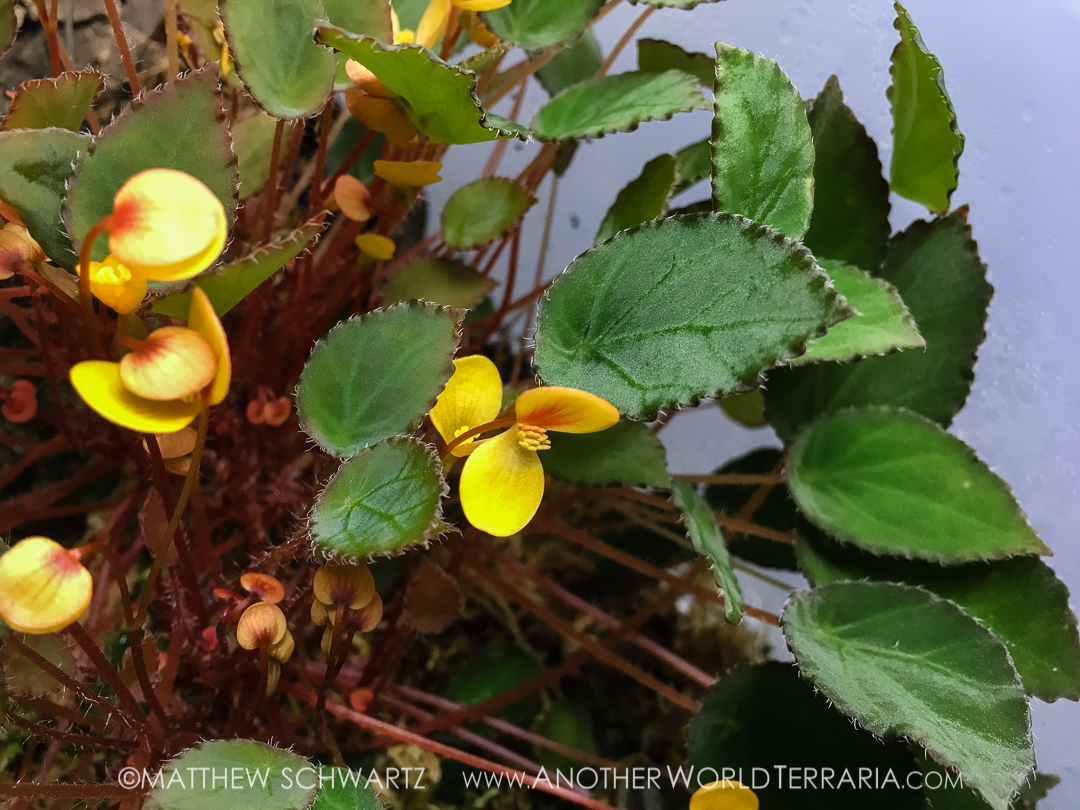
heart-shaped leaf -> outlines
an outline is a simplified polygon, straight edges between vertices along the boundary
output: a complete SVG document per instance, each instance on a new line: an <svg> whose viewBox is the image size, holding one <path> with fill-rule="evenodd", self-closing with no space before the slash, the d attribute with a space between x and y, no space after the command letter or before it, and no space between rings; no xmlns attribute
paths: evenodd
<svg viewBox="0 0 1080 810"><path fill-rule="evenodd" d="M95 98L104 86L103 77L94 70L79 72L65 72L55 78L26 81L17 89L7 116L0 123L0 130L23 128L37 129L53 127L79 131Z"/></svg>
<svg viewBox="0 0 1080 810"><path fill-rule="evenodd" d="M619 232L658 218L664 214L676 179L676 157L665 154L657 157L647 163L641 174L620 191L615 201L602 222L594 243L599 244Z"/></svg>
<svg viewBox="0 0 1080 810"><path fill-rule="evenodd" d="M519 221L537 200L514 180L500 177L484 177L462 187L450 197L443 210L441 221L444 238L447 244L461 250L466 250L488 243L503 234Z"/></svg>
<svg viewBox="0 0 1080 810"><path fill-rule="evenodd" d="M406 626L423 633L439 633L457 619L460 612L460 587L456 579L443 569L428 560L424 560L417 569L405 593L402 610L402 618Z"/></svg>
<svg viewBox="0 0 1080 810"><path fill-rule="evenodd" d="M693 486L678 478L673 478L671 484L673 501L683 515L684 522L695 549L709 560L715 578L724 596L725 618L736 625L741 622L745 604L724 539L710 507Z"/></svg>
<svg viewBox="0 0 1080 810"><path fill-rule="evenodd" d="M545 472L562 480L589 486L636 486L664 488L669 485L665 450L663 445L644 423L623 420L607 430L589 434L554 433L550 435L552 448L541 456Z"/></svg>

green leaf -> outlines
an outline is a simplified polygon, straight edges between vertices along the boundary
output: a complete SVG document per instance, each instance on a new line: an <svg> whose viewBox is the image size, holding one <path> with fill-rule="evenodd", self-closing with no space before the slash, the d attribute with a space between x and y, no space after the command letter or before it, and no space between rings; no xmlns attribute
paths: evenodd
<svg viewBox="0 0 1080 810"><path fill-rule="evenodd" d="M219 317L224 315L308 247L323 228L322 221L307 223L282 241L257 250L254 254L222 266L208 274L197 277L192 286L198 286L205 292ZM152 309L157 313L179 318L186 318L192 294L189 290L171 295L154 302Z"/></svg>
<svg viewBox="0 0 1080 810"><path fill-rule="evenodd" d="M834 259L873 271L879 267L884 257L891 229L889 221L889 186L884 178L876 144L844 102L838 79L832 75L807 114L815 148L814 175L814 206L804 243L817 257Z"/></svg>
<svg viewBox="0 0 1080 810"><path fill-rule="evenodd" d="M610 238L619 232L661 217L667 209L667 202L676 179L676 157L664 153L646 164L641 174L619 192L614 203L607 213L594 240L594 244L598 244Z"/></svg>
<svg viewBox="0 0 1080 810"><path fill-rule="evenodd" d="M708 102L694 78L678 70L661 73L633 72L591 79L564 90L539 110L529 127L540 140L564 140L599 137L612 132L631 131L644 121L669 119L676 113L708 108Z"/></svg>
<svg viewBox="0 0 1080 810"><path fill-rule="evenodd" d="M55 78L25 81L17 89L7 116L0 123L0 130L23 128L39 129L53 127L79 131L94 100L104 85L102 76L94 70L79 72L66 72Z"/></svg>
<svg viewBox="0 0 1080 810"><path fill-rule="evenodd" d="M586 29L578 39L558 53L534 75L550 96L554 96L565 89L593 77L603 62L603 51L592 29Z"/></svg>
<svg viewBox="0 0 1080 810"><path fill-rule="evenodd" d="M1018 554L1052 554L1033 531L1007 485L984 464L967 445L924 417L907 411L887 409L854 409L823 417L810 426L791 447L787 469L788 482L798 506L812 522L842 540L873 552L943 562L1001 559Z"/></svg>
<svg viewBox="0 0 1080 810"><path fill-rule="evenodd" d="M778 370L770 374L766 392L767 416L781 437L788 440L817 415L853 406L890 405L915 410L947 426L964 402L970 389L976 350L983 339L986 311L992 292L969 227L962 212L930 222L918 222L893 239L879 277L894 285L916 322L928 348L861 360L853 365L821 364L800 368Z"/></svg>
<svg viewBox="0 0 1080 810"><path fill-rule="evenodd" d="M484 177L462 187L451 196L443 210L441 220L444 238L447 244L461 250L471 249L490 242L506 232L519 221L536 200L514 180L500 177Z"/></svg>
<svg viewBox="0 0 1080 810"><path fill-rule="evenodd" d="M149 794L147 807L154 810L255 810L305 810L315 797L315 787L303 788L299 783L308 784L314 780L297 779L298 772L311 767L309 761L293 753L250 740L231 739L205 741L185 751L164 766L161 781ZM222 782L221 775L226 772L231 779L235 768L241 775L240 790L233 789L231 781ZM212 777L216 773L218 777L216 784Z"/></svg>
<svg viewBox="0 0 1080 810"><path fill-rule="evenodd" d="M797 570L797 564L793 547L790 543L729 531L728 549L735 556L764 567ZM766 497L753 513L752 523L781 532L794 532L799 522L798 512L786 484L779 484L772 487ZM710 484L705 491L705 498L713 510L731 517L738 517L746 504L760 488L760 484ZM768 475L778 469L784 453L774 448L760 448L727 463L715 470L715 475Z"/></svg>
<svg viewBox="0 0 1080 810"><path fill-rule="evenodd" d="M137 173L150 168L168 168L185 172L204 182L223 204L228 225L232 225L236 209L237 177L236 162L218 88L216 67L210 66L187 74L160 89L145 91L94 139L89 149L81 154L68 188L64 220L76 246L95 223L111 213L115 194L128 179ZM106 240L102 237L95 246L94 258L102 261L107 254Z"/></svg>
<svg viewBox="0 0 1080 810"><path fill-rule="evenodd" d="M487 644L467 659L452 675L444 695L448 699L460 705L472 705L522 685L541 675L544 669L530 653L518 646L504 641L495 641ZM534 721L540 709L539 695L532 694L520 701L494 713L525 725Z"/></svg>
<svg viewBox="0 0 1080 810"><path fill-rule="evenodd" d="M927 48L906 10L896 1L897 18L894 24L902 39L891 56L892 83L887 92L893 115L893 146L890 173L890 187L897 194L924 205L932 212L942 214L949 210L951 194L957 186L959 171L958 162L964 148L964 137L958 128L955 111L946 90L941 64Z"/></svg>
<svg viewBox="0 0 1080 810"><path fill-rule="evenodd" d="M714 85L716 64L714 59L705 53L689 52L677 45L666 41L647 38L642 38L637 41L638 53L638 70L646 72L661 72L672 69L682 71L696 76L701 84L711 89Z"/></svg>
<svg viewBox="0 0 1080 810"><path fill-rule="evenodd" d="M734 667L709 689L702 707L689 724L688 764L696 769L688 790L718 778L721 768L735 770L733 778L753 787L764 810L832 810L867 807L868 795L875 810L926 810L926 800L921 791L905 789L904 776L917 769L905 745L881 742L856 727L827 704L799 675L796 667L776 661L757 665ZM877 773L883 781L890 771L897 776L901 787L884 782L871 793L857 787L860 772ZM825 769L832 769L831 789L824 789L821 778ZM814 772L817 789L811 789L801 777ZM778 765L791 769L792 781Z"/></svg>
<svg viewBox="0 0 1080 810"><path fill-rule="evenodd" d="M889 583L833 583L793 595L785 607L782 623L784 635L804 677L808 678L835 706L873 734L888 738L902 736L923 746L942 765L958 768L968 786L977 789L995 810L1007 810L1011 795L1025 782L1035 763L1027 700L1007 650L997 637L953 603L919 588Z"/></svg>
<svg viewBox="0 0 1080 810"><path fill-rule="evenodd" d="M383 810L383 804L371 788L366 786L366 779L359 770L335 766L321 765L319 769L319 786L318 795L310 810Z"/></svg>
<svg viewBox="0 0 1080 810"><path fill-rule="evenodd" d="M879 557L842 546L815 532L800 532L796 547L801 569L815 586L838 580L894 581L918 586L953 601L998 636L1007 646L1028 693L1049 703L1060 698L1080 701L1080 637L1076 618L1069 607L1069 590L1043 561L1034 557L1020 557L989 564L981 563L944 567L929 563Z"/></svg>
<svg viewBox="0 0 1080 810"><path fill-rule="evenodd" d="M239 197L244 198L260 190L268 180L272 153L272 148L277 119L259 111L232 126L233 145L238 160L239 182Z"/></svg>
<svg viewBox="0 0 1080 810"><path fill-rule="evenodd" d="M368 36L386 43L393 43L391 7L390 0L321 0L326 18L333 26L356 35ZM355 86L344 71L347 58L344 54L337 54L337 69L334 90L340 92Z"/></svg>
<svg viewBox="0 0 1080 810"><path fill-rule="evenodd" d="M589 25L603 4L603 0L514 0L510 5L495 10L482 12L480 16L487 27L502 39L530 49L544 48L573 38Z"/></svg>
<svg viewBox="0 0 1080 810"><path fill-rule="evenodd" d="M859 314L833 327L824 336L808 342L806 353L790 361L788 365L795 366L824 361L844 362L868 356L887 354L900 349L925 347L925 341L920 334L911 315L893 286L882 279L875 278L856 268L837 262L823 260L820 265L830 275L837 290Z"/></svg>
<svg viewBox="0 0 1080 810"><path fill-rule="evenodd" d="M562 480L588 486L634 486L664 488L669 485L665 450L663 445L644 423L621 421L607 430L589 434L551 433L551 448L541 456L546 473Z"/></svg>
<svg viewBox="0 0 1080 810"><path fill-rule="evenodd" d="M592 719L587 706L567 698L562 698L551 706L543 723L542 734L550 740L571 748L588 753L595 753L596 745ZM539 750L538 758L541 764L550 771L562 769L564 774L570 773L570 769L579 767L579 761L545 748Z"/></svg>
<svg viewBox="0 0 1080 810"><path fill-rule="evenodd" d="M534 362L545 383L577 388L602 396L631 418L648 419L661 408L694 402L701 398L756 387L760 372L800 351L803 344L850 313L805 248L758 224L726 213L663 219L625 232L579 256L541 299Z"/></svg>
<svg viewBox="0 0 1080 810"><path fill-rule="evenodd" d="M369 130L350 116L342 127L339 135L327 149L325 174L330 177L339 169L366 135ZM348 171L351 176L355 177L365 184L370 184L374 179L374 161L381 158L385 141L383 133L376 133L369 145L361 154Z"/></svg>
<svg viewBox="0 0 1080 810"><path fill-rule="evenodd" d="M766 426L764 397L760 387L749 391L727 395L719 399L718 403L726 415L735 422L747 428L756 428ZM707 201L711 205L711 201Z"/></svg>
<svg viewBox="0 0 1080 810"><path fill-rule="evenodd" d="M0 131L0 198L17 211L30 234L54 262L68 269L75 269L77 256L62 226L61 211L67 184L78 151L89 146L91 136L57 128Z"/></svg>
<svg viewBox="0 0 1080 810"><path fill-rule="evenodd" d="M799 240L807 230L814 199L814 145L801 97L779 66L770 59L724 43L717 43L715 114L713 128L713 197L717 210L742 215Z"/></svg>
<svg viewBox="0 0 1080 810"><path fill-rule="evenodd" d="M434 404L453 371L452 357L459 339L460 311L423 304L401 304L340 323L316 344L303 370L297 392L297 406L302 428L327 451L338 456L349 456L388 437L413 431Z"/></svg>
<svg viewBox="0 0 1080 810"><path fill-rule="evenodd" d="M228 45L239 76L256 102L269 113L278 118L305 118L322 109L333 89L336 67L335 55L314 42L313 27L316 21L327 17L319 0L220 0L219 9Z"/></svg>
<svg viewBox="0 0 1080 810"><path fill-rule="evenodd" d="M709 505L693 486L678 478L673 478L671 482L672 500L682 514L686 528L696 550L710 561L713 574L724 597L724 610L727 621L736 624L741 623L745 604L723 536Z"/></svg>
<svg viewBox="0 0 1080 810"><path fill-rule="evenodd" d="M337 557L358 558L391 552L430 540L441 523L441 499L447 493L440 462L430 446L412 438L396 437L379 443L362 451L341 466L318 497L311 513L310 531L314 546L323 552Z"/></svg>
<svg viewBox="0 0 1080 810"><path fill-rule="evenodd" d="M406 266L390 279L384 290L383 299L387 304L416 300L430 301L441 305L470 310L486 297L496 286L496 282L480 273L470 266L458 261L449 259L424 259Z"/></svg>
<svg viewBox="0 0 1080 810"><path fill-rule="evenodd" d="M14 0L0 0L0 55L6 53L13 43L17 32L17 19L14 6Z"/></svg>
<svg viewBox="0 0 1080 810"><path fill-rule="evenodd" d="M930 794L933 799L932 810L990 810L989 806L978 793L963 786L960 774L950 773L936 763L924 752L916 746L911 746L917 762L923 774L923 782L928 786L940 786L935 789L931 788ZM1059 777L1038 773L1034 773L1009 806L1010 810L1036 810L1038 803L1061 781Z"/></svg>
<svg viewBox="0 0 1080 810"><path fill-rule="evenodd" d="M683 147L676 154L676 183L672 191L673 196L686 190L711 176L712 168L712 153L709 138Z"/></svg>
<svg viewBox="0 0 1080 810"><path fill-rule="evenodd" d="M456 63L459 68L479 74L495 63L512 49L511 44L500 41L491 47L468 56ZM537 71L537 78L542 71Z"/></svg>
<svg viewBox="0 0 1080 810"><path fill-rule="evenodd" d="M488 120L490 115L483 110L477 96L475 75L440 60L430 50L417 45L386 45L368 37L356 37L331 26L319 26L316 34L318 41L340 51L369 69L401 100L409 117L419 130L431 140L438 143L462 144L488 141L511 135L517 137L519 133L506 130Z"/></svg>

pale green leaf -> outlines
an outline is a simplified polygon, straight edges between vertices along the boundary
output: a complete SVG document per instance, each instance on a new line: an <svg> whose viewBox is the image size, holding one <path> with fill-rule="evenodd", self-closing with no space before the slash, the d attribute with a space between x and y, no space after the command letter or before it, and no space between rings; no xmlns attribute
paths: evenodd
<svg viewBox="0 0 1080 810"><path fill-rule="evenodd" d="M693 486L678 478L673 478L671 482L672 499L682 514L686 528L696 550L710 561L711 569L724 597L724 610L727 621L737 624L741 622L745 604L723 536L709 505Z"/></svg>
<svg viewBox="0 0 1080 810"><path fill-rule="evenodd" d="M676 152L676 183L672 190L672 196L677 195L711 176L712 168L712 154L710 141L706 139L687 146Z"/></svg>
<svg viewBox="0 0 1080 810"><path fill-rule="evenodd" d="M239 197L244 198L259 191L267 182L269 175L273 141L278 120L259 111L232 126L233 145L238 161L239 183Z"/></svg>
<svg viewBox="0 0 1080 810"><path fill-rule="evenodd" d="M559 479L589 486L635 486L665 488L669 482L664 446L645 424L639 422L621 421L610 429L590 434L550 433L551 448L542 454L541 458L546 472Z"/></svg>
<svg viewBox="0 0 1080 810"><path fill-rule="evenodd" d="M485 177L463 186L449 198L443 210L441 220L444 238L447 244L461 250L471 249L490 242L506 232L522 218L527 210L536 202L535 198L512 179L497 177Z"/></svg>
<svg viewBox="0 0 1080 810"><path fill-rule="evenodd" d="M677 45L666 41L647 38L642 38L637 41L638 55L638 69L647 72L661 72L672 69L683 71L697 77L701 84L711 89L714 83L716 63L712 57L705 53L689 52Z"/></svg>
<svg viewBox="0 0 1080 810"><path fill-rule="evenodd" d="M383 804L371 788L367 786L367 778L360 769L325 765L319 767L319 785L318 795L310 810L383 810Z"/></svg>
<svg viewBox="0 0 1080 810"><path fill-rule="evenodd" d="M647 163L641 174L620 191L614 203L607 213L593 243L599 244L619 232L658 218L664 214L676 177L676 157L665 154L657 157Z"/></svg>
<svg viewBox="0 0 1080 810"><path fill-rule="evenodd" d="M586 28L603 5L603 0L515 0L506 7L481 13L481 17L486 26L502 39L530 49L544 48L571 39Z"/></svg>
<svg viewBox="0 0 1080 810"><path fill-rule="evenodd" d="M480 273L470 266L456 260L435 258L420 260L404 267L391 278L384 290L383 299L387 304L416 300L430 301L441 305L470 310L486 297L496 287L496 282Z"/></svg>
<svg viewBox="0 0 1080 810"><path fill-rule="evenodd" d="M0 123L0 130L23 128L39 129L49 127L56 127L75 131L79 131L95 98L104 86L103 76L92 70L80 72L66 72L55 78L29 80L20 85L16 91L8 114Z"/></svg>
<svg viewBox="0 0 1080 810"><path fill-rule="evenodd" d="M593 77L603 62L603 52L593 31L589 28L575 41L557 54L534 75L550 96L555 95L569 87Z"/></svg>

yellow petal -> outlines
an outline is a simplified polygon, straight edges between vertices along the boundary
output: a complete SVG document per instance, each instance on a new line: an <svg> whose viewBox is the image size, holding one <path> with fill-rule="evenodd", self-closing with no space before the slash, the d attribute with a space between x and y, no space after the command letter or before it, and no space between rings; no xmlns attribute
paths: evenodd
<svg viewBox="0 0 1080 810"><path fill-rule="evenodd" d="M466 11L484 11L502 8L510 4L512 0L451 0L454 6Z"/></svg>
<svg viewBox="0 0 1080 810"><path fill-rule="evenodd" d="M128 344L134 349L120 359L120 376L126 388L137 396L154 401L167 401L185 398L202 391L214 378L216 370L216 359L213 349L199 333L187 327L167 326L153 331L144 341L132 341Z"/></svg>
<svg viewBox="0 0 1080 810"><path fill-rule="evenodd" d="M85 402L94 410L109 421L130 429L147 433L166 433L178 431L192 422L201 408L197 396L189 402L181 400L160 402L144 399L133 394L125 387L120 377L119 364L105 361L86 361L77 364L70 369L69 376L73 386Z"/></svg>
<svg viewBox="0 0 1080 810"><path fill-rule="evenodd" d="M431 0L418 24L415 35L415 40L418 44L431 48L439 42L445 34L451 8L451 0Z"/></svg>
<svg viewBox="0 0 1080 810"><path fill-rule="evenodd" d="M697 790L690 799L689 810L759 810L759 801L755 793L750 789L736 781L719 781L704 786Z"/></svg>
<svg viewBox="0 0 1080 810"><path fill-rule="evenodd" d="M345 95L347 108L352 116L369 129L385 134L394 146L401 148L409 144L417 134L417 128L409 118L400 102L396 99L386 99L368 95L358 90L348 90Z"/></svg>
<svg viewBox="0 0 1080 810"><path fill-rule="evenodd" d="M494 420L501 410L502 394L502 383L500 375L494 363L484 355L472 355L454 360L455 370L430 413L432 422L444 440L450 442L463 432ZM469 455L474 449L475 440L471 439L453 450L455 456Z"/></svg>
<svg viewBox="0 0 1080 810"><path fill-rule="evenodd" d="M147 294L147 283L145 278L132 275L129 269L114 256L110 254L103 263L90 262L90 283L92 295L119 314L127 314L135 310L141 303Z"/></svg>
<svg viewBox="0 0 1080 810"><path fill-rule="evenodd" d="M370 233L357 236L354 243L365 254L377 260L383 261L391 259L394 255L396 248L395 243L390 239L381 235Z"/></svg>
<svg viewBox="0 0 1080 810"><path fill-rule="evenodd" d="M576 389L553 386L545 386L524 391L516 400L515 411L518 422L548 430L571 433L589 433L601 431L611 427L618 422L619 414L616 408L598 396Z"/></svg>
<svg viewBox="0 0 1080 810"><path fill-rule="evenodd" d="M0 616L16 631L33 634L45 634L63 629L78 619L88 606L92 596L93 582L91 575L73 554L51 539L44 537L29 537L18 542L0 558Z"/></svg>
<svg viewBox="0 0 1080 810"><path fill-rule="evenodd" d="M168 281L190 278L208 268L222 252L227 234L227 223L222 203L202 182L185 173L168 169L150 169L134 175L117 192L108 225L110 250L132 273L151 280Z"/></svg>
<svg viewBox="0 0 1080 810"><path fill-rule="evenodd" d="M463 467L459 488L461 504L466 517L474 527L491 535L502 537L517 533L529 523L541 503L545 482L543 468L537 453L523 448L519 443L518 430L515 425L505 432L484 443L470 454Z"/></svg>
<svg viewBox="0 0 1080 810"><path fill-rule="evenodd" d="M442 168L442 163L435 161L417 161L407 162L376 160L374 164L375 175L393 184L408 186L425 186L440 182L442 178L437 174Z"/></svg>
<svg viewBox="0 0 1080 810"><path fill-rule="evenodd" d="M410 44L414 42L415 36L415 32L411 29L402 29L394 35L394 44Z"/></svg>
<svg viewBox="0 0 1080 810"><path fill-rule="evenodd" d="M469 34L472 41L483 48L489 48L494 46L500 42L500 38L488 29L480 18L475 14L469 14L470 18L468 21Z"/></svg>
<svg viewBox="0 0 1080 810"><path fill-rule="evenodd" d="M198 332L213 350L217 363L217 371L210 385L208 400L209 405L215 405L221 402L227 394L231 379L231 359L226 334L208 298L202 289L196 286L193 290L188 315L188 327Z"/></svg>

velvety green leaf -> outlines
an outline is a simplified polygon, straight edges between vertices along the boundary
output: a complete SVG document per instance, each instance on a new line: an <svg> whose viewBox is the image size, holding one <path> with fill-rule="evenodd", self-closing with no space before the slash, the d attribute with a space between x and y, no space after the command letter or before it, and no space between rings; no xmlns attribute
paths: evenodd
<svg viewBox="0 0 1080 810"><path fill-rule="evenodd" d="M658 409L757 386L759 372L799 352L804 342L850 314L808 252L799 245L758 224L726 213L662 219L623 233L579 256L546 293L540 304L535 355L536 369L546 383L584 389L603 397L631 418L651 418Z"/></svg>
<svg viewBox="0 0 1080 810"><path fill-rule="evenodd" d="M17 89L7 116L0 123L0 130L23 128L39 129L49 127L56 127L75 131L79 131L94 100L104 85L102 76L94 70L79 72L66 72L55 78L51 78L26 81Z"/></svg>
<svg viewBox="0 0 1080 810"><path fill-rule="evenodd" d="M470 266L458 261L449 259L424 259L406 266L390 279L384 291L383 300L388 304L418 299L456 308L471 309L488 295L496 285L495 281L483 275Z"/></svg>
<svg viewBox="0 0 1080 810"><path fill-rule="evenodd" d="M575 42L562 50L535 74L537 79L548 93L553 96L567 88L593 77L603 62L603 52L595 35L591 29L587 29Z"/></svg>
<svg viewBox="0 0 1080 810"><path fill-rule="evenodd" d="M734 667L709 689L701 709L689 722L688 764L697 770L688 790L696 790L699 774L705 783L718 778L723 767L736 772L729 778L753 787L763 810L864 810L870 797L874 810L926 810L926 800L921 790L907 790L904 781L907 774L918 769L904 744L883 743L858 728L829 706L798 673L797 668L777 661L764 664ZM859 776L865 770L879 775L880 789L857 788ZM834 773L829 790L821 782L826 768ZM884 781L891 771L899 781L899 786ZM813 788L801 776L813 774Z"/></svg>
<svg viewBox="0 0 1080 810"><path fill-rule="evenodd" d="M239 122L232 127L233 146L238 160L239 184L239 197L244 198L260 190L268 180L272 153L273 142L277 119L258 111L257 113Z"/></svg>
<svg viewBox="0 0 1080 810"><path fill-rule="evenodd" d="M920 586L958 604L1005 642L1028 693L1049 703L1060 698L1080 701L1080 636L1077 629L1077 619L1069 607L1069 592L1050 567L1037 557L1020 557L989 564L981 563L944 567L930 563L878 557L836 544L818 533L800 532L796 547L801 569L814 585L840 580L894 581Z"/></svg>
<svg viewBox="0 0 1080 810"><path fill-rule="evenodd" d="M326 18L333 26L356 35L368 36L386 43L393 43L391 8L390 0L321 0ZM354 85L345 72L344 67L348 57L338 53L336 77L334 90L338 92L352 88Z"/></svg>
<svg viewBox="0 0 1080 810"><path fill-rule="evenodd" d="M793 547L790 543L729 531L728 550L735 556L764 567L792 570L798 569ZM798 511L785 483L772 487L751 518L757 525L783 532L794 532L799 521ZM710 484L705 491L705 496L711 508L730 517L738 517L746 504L761 486L757 484ZM721 466L713 473L719 475L768 475L779 469L784 453L774 448L760 448Z"/></svg>
<svg viewBox="0 0 1080 810"><path fill-rule="evenodd" d="M711 198L692 203L668 211L668 217L701 214L713 213L713 203Z"/></svg>
<svg viewBox="0 0 1080 810"><path fill-rule="evenodd" d="M511 44L500 41L491 47L462 59L456 64L459 68L479 74L495 63L512 49ZM538 79L541 71L537 72Z"/></svg>
<svg viewBox="0 0 1080 810"><path fill-rule="evenodd" d="M709 505L693 486L678 478L673 478L671 482L672 500L681 513L688 533L696 550L710 561L711 569L724 597L724 607L726 620L735 624L741 623L745 604L723 536Z"/></svg>
<svg viewBox="0 0 1080 810"><path fill-rule="evenodd" d="M4 54L11 46L14 41L17 30L17 20L14 7L14 0L0 0L0 55Z"/></svg>
<svg viewBox="0 0 1080 810"><path fill-rule="evenodd" d="M985 279L986 270L962 213L926 222L918 222L893 239L879 277L894 285L915 321L928 347L880 357L867 358L853 364L820 364L793 369L780 369L770 374L766 392L767 415L779 435L787 441L817 415L853 406L888 405L913 409L947 426L964 402L970 389L976 350L983 339L986 310L993 290Z"/></svg>
<svg viewBox="0 0 1080 810"><path fill-rule="evenodd" d="M441 499L447 492L440 463L432 448L412 438L396 437L376 444L362 451L341 466L318 497L311 513L310 528L313 545L321 551L336 557L359 558L396 551L405 547L428 541L441 523Z"/></svg>
<svg viewBox="0 0 1080 810"><path fill-rule="evenodd" d="M999 559L1018 555L1051 553L1033 531L1007 485L976 457L973 450L931 421L908 411L874 408L849 410L822 417L801 434L790 450L787 471L791 491L801 510L811 521L839 539L878 553L945 562Z"/></svg>
<svg viewBox="0 0 1080 810"><path fill-rule="evenodd" d="M514 180L500 177L484 177L462 187L450 197L443 210L441 220L444 238L447 244L458 249L470 249L488 243L503 234L519 221L536 200Z"/></svg>
<svg viewBox="0 0 1080 810"><path fill-rule="evenodd" d="M644 423L621 421L613 427L596 433L586 434L550 433L551 447L541 458L546 472L559 479L589 486L635 486L665 488L669 483L664 446Z"/></svg>
<svg viewBox="0 0 1080 810"><path fill-rule="evenodd" d="M677 45L666 41L647 38L642 38L637 41L638 53L638 70L648 72L661 72L673 69L685 72L697 77L701 84L711 89L714 85L716 64L714 59L706 53L689 52Z"/></svg>
<svg viewBox="0 0 1080 810"><path fill-rule="evenodd" d="M978 790L994 810L1007 810L1011 794L1025 782L1035 764L1027 699L1003 642L954 604L920 588L890 583L838 582L794 594L785 607L782 624L785 638L804 676L842 711L873 734L889 738L902 736L923 746L942 765L958 768L967 785Z"/></svg>
<svg viewBox="0 0 1080 810"><path fill-rule="evenodd" d="M322 230L322 221L307 224L282 241L271 245L248 256L217 268L213 273L197 277L193 283L205 292L219 317L224 315L308 247ZM191 291L185 291L157 300L151 308L157 313L179 318L186 318L190 303Z"/></svg>
<svg viewBox="0 0 1080 810"><path fill-rule="evenodd" d="M958 129L955 111L946 90L941 64L927 48L906 10L897 2L895 6L897 14L895 25L902 38L891 56L892 83L888 91L893 113L893 147L890 174L891 189L902 196L924 205L933 213L945 213L949 207L951 195L957 186L959 170L958 163L964 147L964 137Z"/></svg>
<svg viewBox="0 0 1080 810"><path fill-rule="evenodd" d="M723 43L717 43L715 114L713 129L713 198L718 210L745 216L799 240L807 230L814 199L814 144L801 97L778 65L766 57Z"/></svg>
<svg viewBox="0 0 1080 810"><path fill-rule="evenodd" d="M319 769L319 786L318 795L310 810L383 810L383 804L371 788L366 786L367 777L361 775L360 771L351 768L323 765Z"/></svg>
<svg viewBox="0 0 1080 810"><path fill-rule="evenodd" d="M30 234L54 262L68 269L75 269L77 257L61 223L61 209L73 164L79 151L86 148L91 140L90 136L63 129L49 128L0 132L0 198L17 211Z"/></svg>
<svg viewBox="0 0 1080 810"><path fill-rule="evenodd" d="M653 120L667 120L677 113L708 108L708 102L693 77L677 70L660 73L633 72L591 79L564 90L541 108L529 127L540 140L564 140L599 137L608 133L633 130L642 122Z"/></svg>
<svg viewBox="0 0 1080 810"><path fill-rule="evenodd" d="M315 345L303 371L297 393L297 405L301 425L327 452L346 457L387 438L413 431L434 404L453 371L452 357L458 342L459 311L422 304L401 304L340 323Z"/></svg>
<svg viewBox="0 0 1080 810"><path fill-rule="evenodd" d="M442 61L429 50L417 45L386 45L368 37L356 37L334 27L319 26L316 35L319 41L347 55L372 71L403 103L410 118L421 132L437 143L461 144L488 141L508 135L518 136L517 132L509 132L488 121L488 114L483 110L477 97L475 75Z"/></svg>
<svg viewBox="0 0 1080 810"><path fill-rule="evenodd" d="M228 224L232 225L236 208L237 168L218 88L216 66L191 72L159 89L143 91L135 102L100 132L87 151L82 153L68 188L64 217L69 233L78 248L83 237L97 221L111 213L116 192L134 174L150 168L168 168L185 172L202 181L222 202ZM100 261L108 254L104 236L95 244L94 257Z"/></svg>
<svg viewBox="0 0 1080 810"><path fill-rule="evenodd" d="M754 428L766 426L764 397L761 388L756 388L750 391L732 394L723 397L718 400L720 407L729 418L745 427ZM707 202L711 205L711 200Z"/></svg>
<svg viewBox="0 0 1080 810"><path fill-rule="evenodd" d="M309 761L293 753L250 740L229 739L205 741L185 751L164 766L161 783L150 792L147 802L149 810L245 810L257 807L261 810L305 810L315 798L315 787L303 788L299 783L310 784L308 780L296 778L299 771L312 766ZM234 768L242 775L239 790L233 790L230 783L223 783L220 776L224 771L232 776ZM212 777L215 772L219 775L216 785Z"/></svg>
<svg viewBox="0 0 1080 810"><path fill-rule="evenodd" d="M815 152L814 173L814 205L809 227L803 241L817 257L838 260L872 271L879 267L884 257L891 229L889 221L889 186L884 178L876 144L844 102L838 79L832 75L808 112Z"/></svg>
<svg viewBox="0 0 1080 810"><path fill-rule="evenodd" d="M917 763L923 774L923 782L928 788L927 792L932 798L932 810L990 810L990 806L975 791L963 786L960 774L950 772L938 765L923 751L916 746L911 746ZM1061 781L1058 777L1035 773L1021 789L1019 795L1015 797L1009 806L1010 810L1036 810L1039 802L1046 797L1047 793Z"/></svg>
<svg viewBox="0 0 1080 810"><path fill-rule="evenodd" d="M676 183L672 190L672 196L676 195L711 176L712 166L712 154L710 141L706 139L687 146L676 152Z"/></svg>
<svg viewBox="0 0 1080 810"><path fill-rule="evenodd" d="M664 214L676 177L676 157L664 153L646 164L641 174L620 191L614 203L607 213L593 243L598 244L610 238L619 232L658 218Z"/></svg>
<svg viewBox="0 0 1080 810"><path fill-rule="evenodd" d="M603 0L515 0L506 7L480 13L484 24L502 39L530 49L544 48L570 39L585 29L596 15L603 4Z"/></svg>
<svg viewBox="0 0 1080 810"><path fill-rule="evenodd" d="M327 17L319 0L220 0L219 9L229 48L239 76L254 99L269 113L279 118L298 118L310 116L323 108L333 88L336 68L335 55L314 42L313 27L316 21Z"/></svg>
<svg viewBox="0 0 1080 810"><path fill-rule="evenodd" d="M900 349L921 348L926 345L916 326L913 318L893 286L882 279L873 277L857 268L837 262L822 260L821 265L832 278L835 288L859 314L833 327L823 336L808 343L806 353L792 360L787 364L794 366L823 361L845 362L862 357L887 354Z"/></svg>

